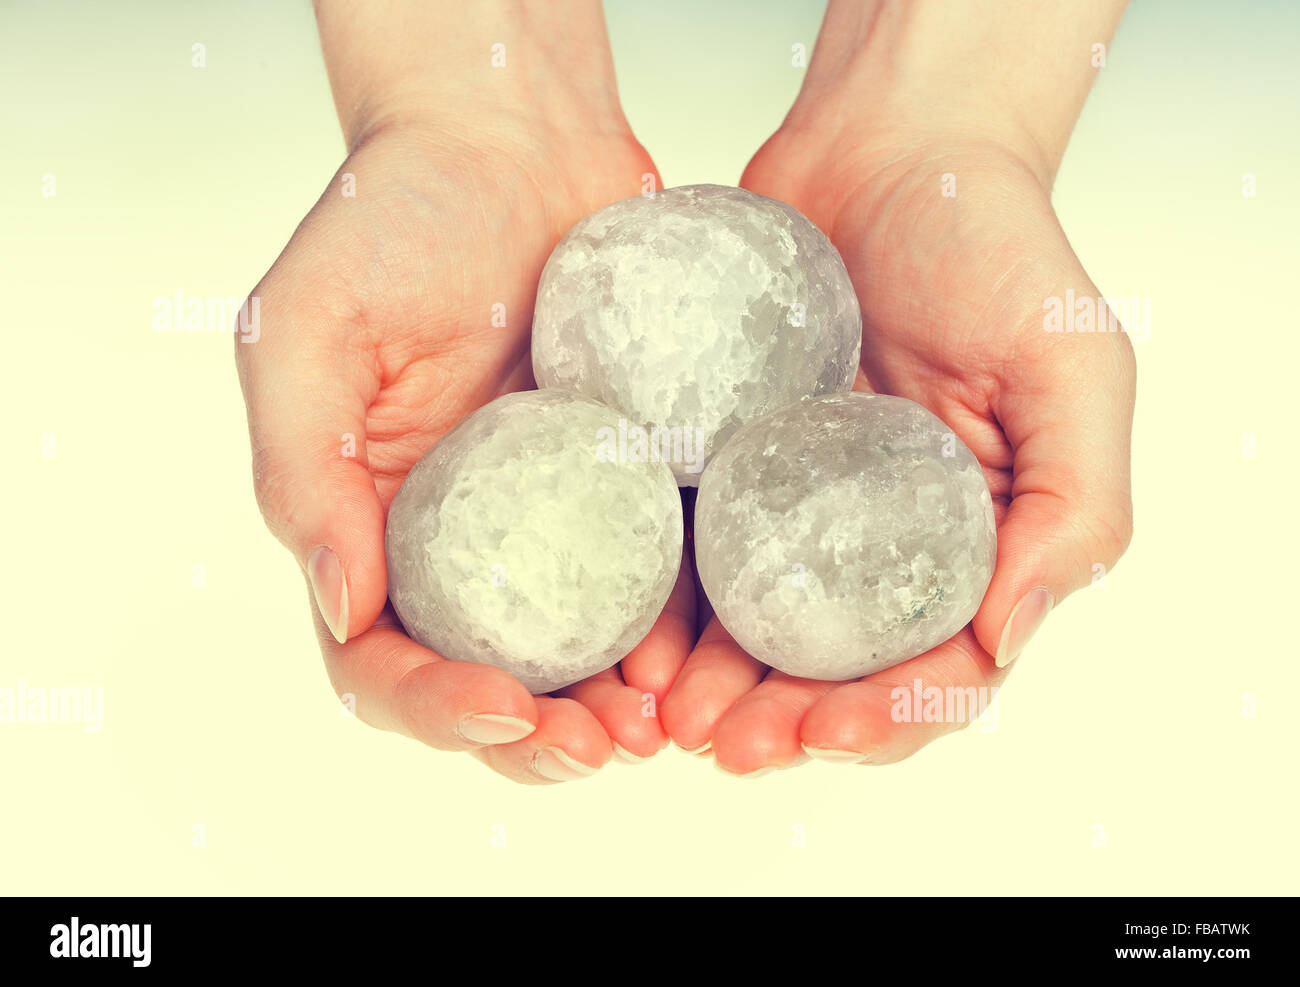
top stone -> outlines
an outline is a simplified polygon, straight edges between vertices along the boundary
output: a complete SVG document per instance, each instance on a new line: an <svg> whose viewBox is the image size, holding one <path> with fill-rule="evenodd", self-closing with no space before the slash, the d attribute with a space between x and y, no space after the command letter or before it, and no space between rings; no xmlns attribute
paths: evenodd
<svg viewBox="0 0 1300 987"><path fill-rule="evenodd" d="M736 188L697 184L615 202L580 221L557 245L541 274L533 325L532 360L539 387L566 386L623 411L632 426L648 426L650 447L662 451L680 485L697 486L704 464L741 424L806 397L849 391L855 378L861 347L861 318L854 290L838 252L822 232L789 205Z"/></svg>

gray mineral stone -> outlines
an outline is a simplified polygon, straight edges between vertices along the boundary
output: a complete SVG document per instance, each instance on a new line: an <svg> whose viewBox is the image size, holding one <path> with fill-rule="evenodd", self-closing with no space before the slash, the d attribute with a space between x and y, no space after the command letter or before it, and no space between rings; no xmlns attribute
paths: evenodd
<svg viewBox="0 0 1300 987"><path fill-rule="evenodd" d="M917 656L953 636L973 617L991 580L997 551L992 500L978 460L943 422L920 405L900 397L851 393L806 400L743 426L705 470L694 514L699 578L722 624L752 656L791 675L828 680L846 680L869 674Z"/></svg>
<svg viewBox="0 0 1300 987"><path fill-rule="evenodd" d="M849 390L854 382L861 345L861 318L854 289L839 254L824 234L791 206L736 188L697 184L615 202L580 221L557 245L541 275L533 323L533 370L539 387L566 386L624 411L633 425L656 429L650 440L672 450L672 466L679 485L698 486L701 467L741 424L805 397Z"/></svg>
<svg viewBox="0 0 1300 987"><path fill-rule="evenodd" d="M684 530L679 492L667 464L617 458L607 430L616 429L620 413L563 389L508 394L475 411L444 436L411 470L389 509L386 545L390 597L408 635L447 658L493 664L511 672L533 693L550 692L616 664L643 639L663 609L674 584L681 557Z"/></svg>

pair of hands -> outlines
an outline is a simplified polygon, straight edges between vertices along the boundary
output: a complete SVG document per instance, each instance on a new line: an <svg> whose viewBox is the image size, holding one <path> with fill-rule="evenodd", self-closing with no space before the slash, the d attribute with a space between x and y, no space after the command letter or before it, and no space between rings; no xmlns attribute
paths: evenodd
<svg viewBox="0 0 1300 987"><path fill-rule="evenodd" d="M462 106L461 121L491 116L491 126L390 114L356 134L346 163L253 294L261 299L262 337L235 349L249 414L257 498L271 530L290 548L306 572L328 675L362 720L446 750L466 751L516 782L549 783L588 776L610 760L647 758L669 744L712 755L724 771L748 776L815 758L873 763L897 761L961 723L898 723L890 716L895 686L996 686L1051 606L1113 564L1131 537L1128 466L1134 383L1133 353L1125 333L1066 335L1043 331L1044 299L1098 294L1064 237L1050 204L1051 172L1013 142L921 128L793 114L744 171L743 187L792 204L829 235L843 256L863 307L864 335L859 387L902 395L923 404L947 422L983 463L997 512L999 547L994 579L971 626L924 656L852 683L815 682L777 673L744 653L708 611L687 550L677 587L650 635L620 665L551 696L533 697L508 674L491 666L448 660L407 638L388 605L383 537L387 508L408 470L455 422L500 394L532 388L529 331L536 282L552 247L573 223L610 202L642 192L643 176L658 173L628 128L569 123L582 115L508 114ZM956 196L944 196L945 174L956 178Z"/></svg>

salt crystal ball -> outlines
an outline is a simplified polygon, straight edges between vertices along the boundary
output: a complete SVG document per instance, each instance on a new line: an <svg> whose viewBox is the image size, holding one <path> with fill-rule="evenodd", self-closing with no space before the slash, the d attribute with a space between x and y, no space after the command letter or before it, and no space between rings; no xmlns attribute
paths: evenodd
<svg viewBox="0 0 1300 987"><path fill-rule="evenodd" d="M851 393L800 402L742 427L704 472L695 509L696 557L700 581L722 624L749 654L790 675L827 680L846 680L876 672L921 654L955 635L975 614L991 579L996 555L995 523L990 493L977 458L940 419L918 404L899 397Z"/></svg>
<svg viewBox="0 0 1300 987"><path fill-rule="evenodd" d="M532 364L539 387L568 386L625 412L633 426L648 429L651 447L664 452L680 485L697 486L703 466L741 424L804 397L849 390L854 382L861 345L861 318L854 289L839 254L824 234L791 206L737 188L695 184L615 202L580 221L556 246L541 275L533 323Z"/></svg>
<svg viewBox="0 0 1300 987"><path fill-rule="evenodd" d="M506 394L474 412L450 431L412 468L391 505L385 534L390 599L409 636L445 657L493 664L513 674L533 693L545 693L577 682L620 661L645 637L665 605L677 576L682 551L683 525L680 494L666 464L616 457L608 429L617 428L618 413L584 397L560 389Z"/></svg>

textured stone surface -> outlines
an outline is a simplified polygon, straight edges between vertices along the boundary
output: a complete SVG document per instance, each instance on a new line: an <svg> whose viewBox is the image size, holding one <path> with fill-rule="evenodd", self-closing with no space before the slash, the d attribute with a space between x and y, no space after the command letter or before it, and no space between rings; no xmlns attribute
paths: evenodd
<svg viewBox="0 0 1300 987"><path fill-rule="evenodd" d="M561 688L615 664L643 639L664 607L677 575L682 551L683 527L680 495L666 464L611 460L603 452L602 429L616 427L619 413L563 389L506 394L470 415L438 442L412 469L390 507L386 537L390 598L409 636L448 658L484 662L507 669L535 694Z"/></svg>
<svg viewBox="0 0 1300 987"><path fill-rule="evenodd" d="M700 184L665 190L652 197L638 196L609 205L578 223L558 244L541 275L533 326L533 370L539 386L567 386L623 410L635 425L688 430L673 436L699 444L673 464L679 484L697 486L700 466L741 424L806 396L848 391L854 381L861 344L861 322L856 296L840 256L823 233L790 206L735 188Z"/></svg>
<svg viewBox="0 0 1300 987"><path fill-rule="evenodd" d="M924 652L951 637L973 617L992 576L996 552L992 500L978 461L942 421L918 404L899 397L854 393L807 400L744 426L705 470L695 510L696 556L701 582L723 625L751 655L791 675L842 681L881 670Z"/></svg>

